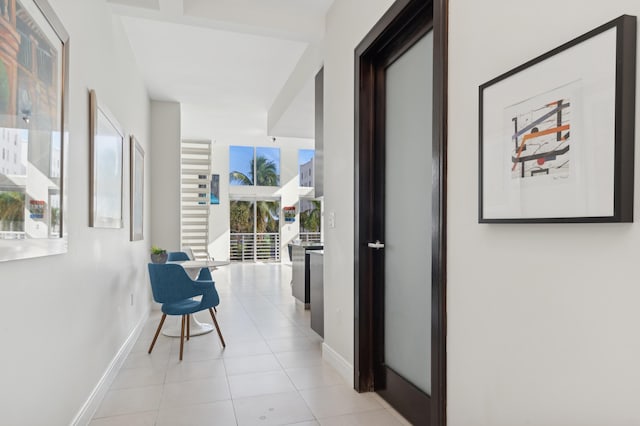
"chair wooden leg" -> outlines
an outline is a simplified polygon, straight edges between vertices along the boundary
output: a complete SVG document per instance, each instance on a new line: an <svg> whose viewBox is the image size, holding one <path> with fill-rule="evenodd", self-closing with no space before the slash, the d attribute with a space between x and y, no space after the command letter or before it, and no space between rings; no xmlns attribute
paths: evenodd
<svg viewBox="0 0 640 426"><path fill-rule="evenodd" d="M184 316L183 314L181 323L180 352L180 356L179 358L181 362L183 358L184 334L185 330L185 314Z"/></svg>
<svg viewBox="0 0 640 426"><path fill-rule="evenodd" d="M215 326L220 339L223 347L226 347L226 344L222 335L215 315L213 311L213 309L209 308L209 311L213 320L213 322Z"/></svg>
<svg viewBox="0 0 640 426"><path fill-rule="evenodd" d="M190 339L190 319L191 315L187 315L186 317L187 325L187 335L186 340L189 341Z"/></svg>
<svg viewBox="0 0 640 426"><path fill-rule="evenodd" d="M166 314L163 314L163 315L160 322L152 342L149 348L148 353L150 354L155 344L162 327L164 322L166 318Z"/></svg>

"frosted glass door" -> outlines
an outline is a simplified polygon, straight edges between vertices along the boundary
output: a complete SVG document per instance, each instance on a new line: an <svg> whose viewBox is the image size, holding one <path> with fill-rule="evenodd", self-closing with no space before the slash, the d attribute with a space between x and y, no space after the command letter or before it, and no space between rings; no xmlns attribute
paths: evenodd
<svg viewBox="0 0 640 426"><path fill-rule="evenodd" d="M385 205L384 267L385 297L384 307L385 329L385 365L426 393L431 393L431 296L432 156L432 104L433 36L430 32L387 68L386 79Z"/></svg>

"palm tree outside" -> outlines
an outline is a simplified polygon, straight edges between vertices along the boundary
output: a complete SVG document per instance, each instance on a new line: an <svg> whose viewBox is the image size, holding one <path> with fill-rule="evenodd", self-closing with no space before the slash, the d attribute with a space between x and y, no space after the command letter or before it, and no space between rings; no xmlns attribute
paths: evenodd
<svg viewBox="0 0 640 426"><path fill-rule="evenodd" d="M24 231L25 210L25 194L21 192L14 191L0 192L0 230L20 231Z"/></svg>
<svg viewBox="0 0 640 426"><path fill-rule="evenodd" d="M244 201L232 200L230 204L230 229L232 233L253 233L254 227L254 220L255 218L255 227L257 233L275 233L279 232L279 201L274 201L260 200L256 201L256 213L254 218L253 206L253 202L249 201Z"/></svg>
<svg viewBox="0 0 640 426"><path fill-rule="evenodd" d="M266 201L262 200L256 202L256 231L259 233L275 233L279 232L279 201Z"/></svg>
<svg viewBox="0 0 640 426"><path fill-rule="evenodd" d="M243 185L254 185L254 181L257 186L279 186L279 176L275 162L266 158L265 156L260 155L250 161L250 165L248 175L240 171L234 171L230 172L230 181L232 184Z"/></svg>
<svg viewBox="0 0 640 426"><path fill-rule="evenodd" d="M237 171L232 171L229 176L231 184L241 185L245 185L252 186L253 184L253 174L251 171L250 176L250 177L241 172Z"/></svg>
<svg viewBox="0 0 640 426"><path fill-rule="evenodd" d="M253 258L253 243L249 243L255 240L255 244L263 247L268 246L275 250L275 246L279 243L279 216L280 202L275 200L266 200L248 201L232 200L230 203L230 230L232 235L231 242L231 246L232 253L235 252L244 260L258 260ZM275 253L258 253L258 258L271 258ZM249 235L236 235L238 234L251 234ZM255 204L255 216L254 213L254 202ZM255 224L255 235L254 232L254 222Z"/></svg>
<svg viewBox="0 0 640 426"><path fill-rule="evenodd" d="M321 202L318 200L308 200L309 204L308 205L310 208L300 212L300 232L320 232L321 220Z"/></svg>
<svg viewBox="0 0 640 426"><path fill-rule="evenodd" d="M253 203L249 201L232 200L230 203L230 227L231 233L253 233L254 229L253 220Z"/></svg>
<svg viewBox="0 0 640 426"><path fill-rule="evenodd" d="M256 156L255 171L256 169L256 184L259 186L279 186L279 174L278 174L275 162L272 161L263 156Z"/></svg>

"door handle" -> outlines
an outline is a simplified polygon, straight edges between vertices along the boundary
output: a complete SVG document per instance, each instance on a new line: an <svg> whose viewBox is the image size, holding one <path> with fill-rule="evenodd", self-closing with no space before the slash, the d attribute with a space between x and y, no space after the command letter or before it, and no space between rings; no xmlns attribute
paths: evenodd
<svg viewBox="0 0 640 426"><path fill-rule="evenodd" d="M384 243L382 243L378 240L374 241L376 242L369 242L367 247L372 248L377 250L381 249L385 247Z"/></svg>

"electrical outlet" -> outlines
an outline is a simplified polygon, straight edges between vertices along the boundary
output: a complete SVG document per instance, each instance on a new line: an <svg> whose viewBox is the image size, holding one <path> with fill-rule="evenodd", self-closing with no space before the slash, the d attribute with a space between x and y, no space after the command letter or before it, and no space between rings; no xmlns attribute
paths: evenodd
<svg viewBox="0 0 640 426"><path fill-rule="evenodd" d="M329 228L335 228L335 212L331 211L333 212L329 212L328 217L328 224Z"/></svg>
<svg viewBox="0 0 640 426"><path fill-rule="evenodd" d="M134 296L132 292L130 295L130 303L132 307L134 304Z"/></svg>

